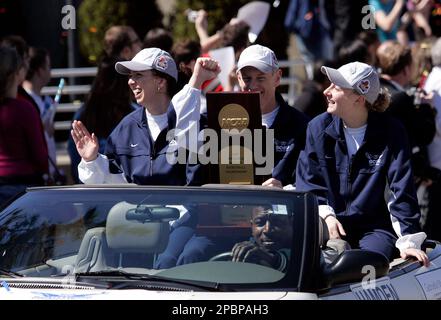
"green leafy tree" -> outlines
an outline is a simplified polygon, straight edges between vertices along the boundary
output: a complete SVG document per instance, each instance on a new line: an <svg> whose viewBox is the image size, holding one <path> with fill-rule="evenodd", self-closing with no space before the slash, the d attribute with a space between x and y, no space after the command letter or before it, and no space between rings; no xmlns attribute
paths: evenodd
<svg viewBox="0 0 441 320"><path fill-rule="evenodd" d="M91 63L95 63L100 56L103 50L103 40L105 32L111 25L128 25L132 26L142 40L146 32L152 28L162 26L162 15L157 6L155 0L129 0L125 1L111 0L83 0L79 8L78 13L79 18L78 25L80 45L80 51Z"/></svg>
<svg viewBox="0 0 441 320"><path fill-rule="evenodd" d="M176 6L175 21L173 24L173 33L176 39L187 38L189 37L197 40L197 34L195 30L194 23L189 22L187 18L186 11L187 9L198 10L203 9L207 11L209 15L208 18L208 29L210 35L222 28L225 24L229 22L231 18L235 17L239 8L250 1L248 0L214 0L210 1L192 0L178 0Z"/></svg>
<svg viewBox="0 0 441 320"><path fill-rule="evenodd" d="M79 30L80 50L83 55L92 63L97 61L103 50L103 40L105 32L112 25L127 25L127 5L125 2L116 0L84 0L81 4L78 11L79 20L78 23Z"/></svg>

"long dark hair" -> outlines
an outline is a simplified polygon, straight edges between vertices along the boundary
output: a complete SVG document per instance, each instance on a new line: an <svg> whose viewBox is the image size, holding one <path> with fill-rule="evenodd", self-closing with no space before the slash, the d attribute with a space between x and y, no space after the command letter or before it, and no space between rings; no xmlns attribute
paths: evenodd
<svg viewBox="0 0 441 320"><path fill-rule="evenodd" d="M118 59L109 57L104 57L99 64L97 75L94 81L89 95L85 103L85 107L80 119L90 131L95 133L98 138L107 138L119 122L134 109L130 106L130 91L127 83L128 81L127 76L122 75L117 73L114 66Z"/></svg>
<svg viewBox="0 0 441 320"><path fill-rule="evenodd" d="M22 59L20 57L17 52L14 48L4 47L0 47L0 102L1 104L6 97L7 91L11 85L12 77L18 70L21 64Z"/></svg>
<svg viewBox="0 0 441 320"><path fill-rule="evenodd" d="M41 68L45 67L46 63L46 59L49 55L49 53L47 49L39 47L31 47L29 50L29 55L30 59L29 62L29 66L26 77L26 81L27 80L31 81L37 71Z"/></svg>
<svg viewBox="0 0 441 320"><path fill-rule="evenodd" d="M130 37L130 33L136 34L132 27L128 26L124 26L116 25L118 26L113 26L108 29L105 34L104 39L104 51L107 56L119 57L125 47L131 47L133 42Z"/></svg>

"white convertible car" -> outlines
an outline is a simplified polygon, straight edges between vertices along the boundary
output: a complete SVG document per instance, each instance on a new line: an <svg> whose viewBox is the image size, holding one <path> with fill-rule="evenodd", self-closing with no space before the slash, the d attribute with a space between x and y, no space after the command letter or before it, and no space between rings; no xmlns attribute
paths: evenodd
<svg viewBox="0 0 441 320"><path fill-rule="evenodd" d="M441 244L428 240L424 245L431 262L429 269L415 261L397 259L391 264L380 254L368 251L330 248L317 213L317 205L314 195L254 186L148 187L126 185L122 186L78 186L29 189L0 209L0 299L76 299L227 300L244 299L250 300L309 299L396 300L407 299L441 299Z"/></svg>

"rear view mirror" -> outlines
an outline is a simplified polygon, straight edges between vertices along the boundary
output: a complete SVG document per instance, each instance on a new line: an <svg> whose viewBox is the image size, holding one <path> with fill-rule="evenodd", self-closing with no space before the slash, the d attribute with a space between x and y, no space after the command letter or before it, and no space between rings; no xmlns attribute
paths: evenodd
<svg viewBox="0 0 441 320"><path fill-rule="evenodd" d="M170 207L166 207L151 205L138 205L136 208L128 210L126 214L126 220L134 220L138 221L142 223L153 222L166 222L178 219L180 216L180 211L176 208Z"/></svg>

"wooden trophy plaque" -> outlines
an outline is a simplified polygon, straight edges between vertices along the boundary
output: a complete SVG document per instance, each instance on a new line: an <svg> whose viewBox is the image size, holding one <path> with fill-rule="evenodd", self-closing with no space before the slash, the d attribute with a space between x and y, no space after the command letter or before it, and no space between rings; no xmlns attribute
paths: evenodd
<svg viewBox="0 0 441 320"><path fill-rule="evenodd" d="M215 130L218 141L218 164L209 164L209 183L236 184L256 184L254 153L253 151L254 141L254 129L262 129L260 105L260 97L259 93L251 92L211 92L206 94L207 104L207 108L208 128Z"/></svg>

